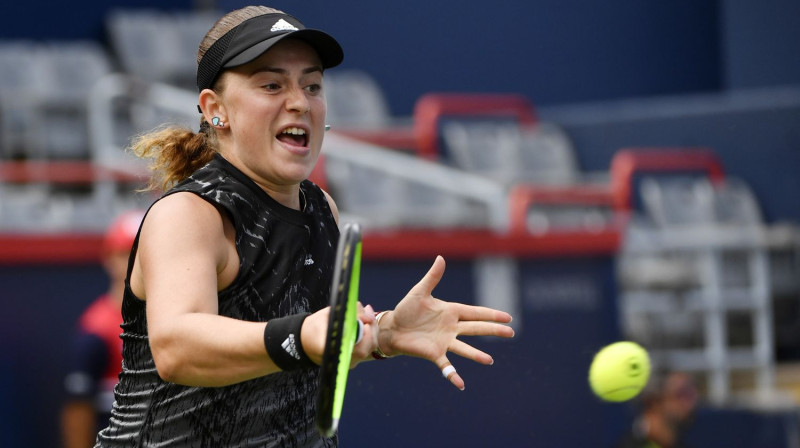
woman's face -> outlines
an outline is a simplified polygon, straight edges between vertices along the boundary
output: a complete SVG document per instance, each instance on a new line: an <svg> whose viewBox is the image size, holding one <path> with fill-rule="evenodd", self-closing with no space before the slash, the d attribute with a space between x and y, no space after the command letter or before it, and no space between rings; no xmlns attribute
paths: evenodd
<svg viewBox="0 0 800 448"><path fill-rule="evenodd" d="M267 190L278 189L297 184L308 177L318 158L323 140L326 111L326 101L323 89L323 71L321 62L316 52L307 44L299 40L284 39L251 63L229 70L223 74L224 87L221 95L228 126L220 135L221 153L231 162Z"/></svg>

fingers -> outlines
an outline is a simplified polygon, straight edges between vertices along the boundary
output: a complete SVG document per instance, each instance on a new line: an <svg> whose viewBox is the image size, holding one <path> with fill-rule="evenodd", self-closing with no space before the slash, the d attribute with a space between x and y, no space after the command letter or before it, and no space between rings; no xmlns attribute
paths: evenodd
<svg viewBox="0 0 800 448"><path fill-rule="evenodd" d="M472 346L461 341L455 340L447 350L462 357L484 365L491 365L495 362L490 355ZM442 375L456 387L460 390L465 390L465 383L463 379L449 361L446 356L443 356L435 362L440 369Z"/></svg>
<svg viewBox="0 0 800 448"><path fill-rule="evenodd" d="M488 354L464 342L456 340L450 347L449 351L462 357L484 365L492 365L494 362L493 358Z"/></svg>
<svg viewBox="0 0 800 448"><path fill-rule="evenodd" d="M465 388L465 384L463 380L456 370L449 361L446 357L442 357L436 363L439 367L442 374L444 378L451 382L454 386L463 391Z"/></svg>
<svg viewBox="0 0 800 448"><path fill-rule="evenodd" d="M374 324L376 319L374 310L371 305L362 306L361 302L358 302L357 310L358 318L357 320L358 324L358 329L356 343L357 346L362 340L365 334L369 324ZM367 339L372 340L371 334L374 332L370 331Z"/></svg>
<svg viewBox="0 0 800 448"><path fill-rule="evenodd" d="M416 288L421 288L425 294L430 294L440 281L444 274L445 268L445 261L443 257L437 256L433 264L429 270L416 286Z"/></svg>
<svg viewBox="0 0 800 448"><path fill-rule="evenodd" d="M358 302L357 315L358 313L358 319L365 324L370 324L374 323L376 314L374 310L371 305L362 306L361 302Z"/></svg>
<svg viewBox="0 0 800 448"><path fill-rule="evenodd" d="M351 369L361 362L370 360L373 358L371 354L375 350L376 332L374 324L362 324L362 320L358 320L362 333L360 338L356 342L353 349L351 360Z"/></svg>
<svg viewBox="0 0 800 448"><path fill-rule="evenodd" d="M460 320L465 321L480 321L506 323L510 323L512 320L512 316L506 312L486 307L476 306L457 303L450 303L457 310Z"/></svg>
<svg viewBox="0 0 800 448"><path fill-rule="evenodd" d="M458 334L466 336L493 336L497 337L510 338L514 336L514 330L510 327L506 325L497 323L489 322L462 321L458 323Z"/></svg>

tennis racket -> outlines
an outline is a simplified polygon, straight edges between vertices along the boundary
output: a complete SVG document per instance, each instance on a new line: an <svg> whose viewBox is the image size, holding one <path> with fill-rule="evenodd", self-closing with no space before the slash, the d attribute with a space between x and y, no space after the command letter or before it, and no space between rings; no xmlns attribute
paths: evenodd
<svg viewBox="0 0 800 448"><path fill-rule="evenodd" d="M357 308L361 258L361 234L360 225L353 223L345 223L342 228L338 244L331 291L331 307L325 349L323 355L317 401L316 418L317 429L324 437L330 437L335 433L340 419L353 349L358 340L362 329L361 323L357 318Z"/></svg>

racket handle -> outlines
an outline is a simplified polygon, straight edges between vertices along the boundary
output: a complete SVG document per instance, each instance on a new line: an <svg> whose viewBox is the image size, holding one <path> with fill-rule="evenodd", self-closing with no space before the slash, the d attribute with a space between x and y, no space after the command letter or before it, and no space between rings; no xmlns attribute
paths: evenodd
<svg viewBox="0 0 800 448"><path fill-rule="evenodd" d="M363 336L363 323L362 321L357 319L358 326L357 335L356 339L355 344L357 344L362 340Z"/></svg>

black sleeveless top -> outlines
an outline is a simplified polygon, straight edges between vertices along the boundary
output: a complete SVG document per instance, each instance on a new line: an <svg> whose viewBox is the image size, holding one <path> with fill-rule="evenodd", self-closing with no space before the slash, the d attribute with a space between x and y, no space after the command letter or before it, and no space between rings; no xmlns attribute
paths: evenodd
<svg viewBox="0 0 800 448"><path fill-rule="evenodd" d="M163 381L157 374L149 345L145 309L147 303L134 296L128 283L138 242L138 235L131 256L122 310L123 368L115 393L115 401L109 426L99 433L97 447L144 447L165 446L198 447L325 447L338 445L338 438L322 439L314 427L315 400L318 381L318 369L281 372L224 387L212 388L183 386ZM239 170L219 155L164 195L187 191L196 194L226 213L235 227L235 243L240 263L238 274L233 283L218 294L220 315L242 320L263 322L278 317L304 312L314 312L328 305L331 279L339 231L323 192L309 180L300 184L305 203L303 212L290 209L279 204Z"/></svg>

